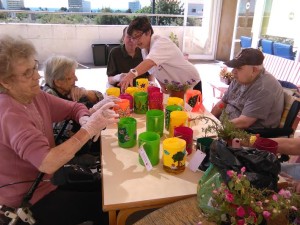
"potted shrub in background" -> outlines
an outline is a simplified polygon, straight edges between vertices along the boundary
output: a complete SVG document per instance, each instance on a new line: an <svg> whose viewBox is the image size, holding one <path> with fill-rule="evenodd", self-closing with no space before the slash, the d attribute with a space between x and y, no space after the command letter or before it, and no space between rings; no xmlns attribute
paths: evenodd
<svg viewBox="0 0 300 225"><path fill-rule="evenodd" d="M228 71L228 67L227 66L223 66L225 67L222 67L220 72L219 74L221 82L225 83L225 84L229 85L234 78L233 74L231 73L233 72Z"/></svg>

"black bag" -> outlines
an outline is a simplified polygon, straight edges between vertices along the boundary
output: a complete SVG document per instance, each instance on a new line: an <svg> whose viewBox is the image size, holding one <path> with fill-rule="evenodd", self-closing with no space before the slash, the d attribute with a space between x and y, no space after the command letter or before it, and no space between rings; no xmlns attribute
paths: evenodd
<svg viewBox="0 0 300 225"><path fill-rule="evenodd" d="M227 183L230 179L227 175L227 171L231 170L235 171L239 173L242 167L246 168L245 174L253 186L258 189L267 189L277 191L277 183L279 179L278 175L281 169L280 163L275 154L266 151L262 151L255 148L250 148L246 149L242 148L233 148L227 147L223 142L215 140L210 147L210 162L214 164L218 168L223 180Z"/></svg>

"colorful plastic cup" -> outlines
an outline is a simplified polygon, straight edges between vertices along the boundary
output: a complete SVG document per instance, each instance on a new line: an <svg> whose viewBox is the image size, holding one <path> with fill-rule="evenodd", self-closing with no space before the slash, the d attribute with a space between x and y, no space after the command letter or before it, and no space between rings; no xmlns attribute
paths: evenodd
<svg viewBox="0 0 300 225"><path fill-rule="evenodd" d="M120 88L116 87L109 87L108 89L107 87L106 94L109 96L114 96L119 97L120 93Z"/></svg>
<svg viewBox="0 0 300 225"><path fill-rule="evenodd" d="M120 94L119 98L124 99L128 99L130 103L130 112L133 112L134 107L132 106L134 105L133 102L133 96L131 96L131 95L127 93L122 93L124 94Z"/></svg>
<svg viewBox="0 0 300 225"><path fill-rule="evenodd" d="M259 137L260 138L257 138L253 145L256 148L260 150L263 150L268 151L275 154L277 153L278 143L275 141L267 138L263 138Z"/></svg>
<svg viewBox="0 0 300 225"><path fill-rule="evenodd" d="M123 117L122 119L121 117L118 123L118 143L120 147L125 148L130 148L135 146L136 145L137 133L137 122L135 118L129 117Z"/></svg>
<svg viewBox="0 0 300 225"><path fill-rule="evenodd" d="M174 138L168 138L163 141L163 166L164 170L170 173L174 173L177 174L182 172L185 170L186 154L186 141L177 137L172 137Z"/></svg>
<svg viewBox="0 0 300 225"><path fill-rule="evenodd" d="M156 109L163 110L163 93L161 92L153 92L149 93L148 91L148 99L149 109Z"/></svg>
<svg viewBox="0 0 300 225"><path fill-rule="evenodd" d="M167 106L172 105L177 105L183 107L184 107L184 102L182 98L174 97L169 97L167 100Z"/></svg>
<svg viewBox="0 0 300 225"><path fill-rule="evenodd" d="M155 110L150 110L146 112L146 131L151 131L156 133L160 135L161 138L163 136L164 124L164 113L162 110L158 110L154 109Z"/></svg>
<svg viewBox="0 0 300 225"><path fill-rule="evenodd" d="M174 130L174 137L177 137L182 139L186 141L186 150L188 154L188 155L192 153L193 147L193 130L191 128L184 126L180 126L182 127L176 127Z"/></svg>
<svg viewBox="0 0 300 225"><path fill-rule="evenodd" d="M129 117L130 115L130 101L127 99L120 99L120 101L116 102L116 105L118 105L114 107L114 111L118 114L120 118L125 117Z"/></svg>
<svg viewBox="0 0 300 225"><path fill-rule="evenodd" d="M140 133L138 137L138 145L140 149L142 147L145 151L153 167L159 163L160 142L160 137L157 133L148 131L145 132L141 133ZM144 163L140 156L139 157L139 161L141 165L144 165Z"/></svg>
<svg viewBox="0 0 300 225"><path fill-rule="evenodd" d="M147 92L148 86L149 86L149 82L147 78L139 78L137 79L136 80L136 86L140 92L141 91Z"/></svg>
<svg viewBox="0 0 300 225"><path fill-rule="evenodd" d="M188 124L188 116L187 112L181 111L173 111L172 113L171 111L170 118L169 135L169 137L173 137L174 135L174 129L177 127L183 126L187 126Z"/></svg>
<svg viewBox="0 0 300 225"><path fill-rule="evenodd" d="M166 107L165 114L165 129L169 131L170 117L170 113L174 111L182 111L182 107L177 105L170 105Z"/></svg>
<svg viewBox="0 0 300 225"><path fill-rule="evenodd" d="M134 112L138 114L145 114L148 110L148 93L146 92L138 92L134 93Z"/></svg>
<svg viewBox="0 0 300 225"><path fill-rule="evenodd" d="M138 92L140 90L136 87L127 87L125 91L125 93L127 93L134 97L134 93Z"/></svg>

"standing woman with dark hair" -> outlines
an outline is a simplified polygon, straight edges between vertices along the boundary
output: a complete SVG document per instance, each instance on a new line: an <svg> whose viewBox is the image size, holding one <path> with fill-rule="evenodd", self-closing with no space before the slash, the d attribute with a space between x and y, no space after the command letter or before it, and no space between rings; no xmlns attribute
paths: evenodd
<svg viewBox="0 0 300 225"><path fill-rule="evenodd" d="M135 42L140 49L142 49L143 61L135 67L129 70L125 77L123 77L119 85L123 91L129 86L133 86L133 79L139 76L147 71L157 79L161 86L161 88L164 93L168 93L165 83L175 81L182 83L192 83L191 87L195 85L200 81L200 76L193 64L186 60L180 50L169 38L155 35L152 27L147 17L136 17L129 25L127 32L131 40Z"/></svg>

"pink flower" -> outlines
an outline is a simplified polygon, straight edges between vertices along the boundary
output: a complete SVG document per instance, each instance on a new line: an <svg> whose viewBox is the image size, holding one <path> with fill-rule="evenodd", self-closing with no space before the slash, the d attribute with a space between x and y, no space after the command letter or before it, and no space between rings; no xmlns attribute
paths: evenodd
<svg viewBox="0 0 300 225"><path fill-rule="evenodd" d="M273 196L272 194L272 198L274 201L278 201L278 197L275 193Z"/></svg>
<svg viewBox="0 0 300 225"><path fill-rule="evenodd" d="M238 207L236 212L237 216L242 217L246 216L245 215L245 211L244 208L240 206L241 207Z"/></svg>
<svg viewBox="0 0 300 225"><path fill-rule="evenodd" d="M234 198L233 193L232 195L229 191L228 193L226 193L225 197L226 201L231 202L233 202Z"/></svg>
<svg viewBox="0 0 300 225"><path fill-rule="evenodd" d="M262 206L262 202L261 201L257 201L256 204L256 205L261 206Z"/></svg>
<svg viewBox="0 0 300 225"><path fill-rule="evenodd" d="M233 177L234 173L234 171L233 170L229 170L228 169L227 174L231 179Z"/></svg>
<svg viewBox="0 0 300 225"><path fill-rule="evenodd" d="M282 189L277 193L287 199L291 197L291 195L290 191Z"/></svg>
<svg viewBox="0 0 300 225"><path fill-rule="evenodd" d="M263 211L263 216L266 220L267 219L271 216L271 213L267 211Z"/></svg>
<svg viewBox="0 0 300 225"><path fill-rule="evenodd" d="M243 168L242 166L241 171L243 174L246 170L246 168L244 167Z"/></svg>
<svg viewBox="0 0 300 225"><path fill-rule="evenodd" d="M244 225L245 223L244 219L240 219L242 220L237 220L237 225Z"/></svg>
<svg viewBox="0 0 300 225"><path fill-rule="evenodd" d="M298 210L297 207L293 206L291 206L291 209L297 211Z"/></svg>

